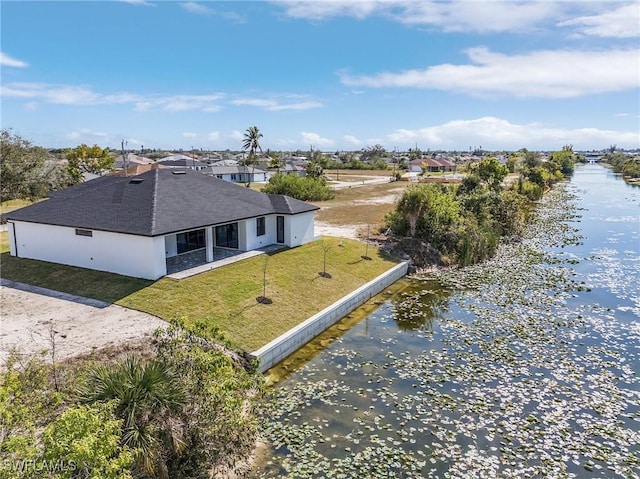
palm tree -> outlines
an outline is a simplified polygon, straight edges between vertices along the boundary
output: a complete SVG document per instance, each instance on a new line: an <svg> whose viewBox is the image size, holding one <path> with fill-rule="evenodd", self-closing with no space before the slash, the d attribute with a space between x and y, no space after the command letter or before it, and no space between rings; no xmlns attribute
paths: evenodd
<svg viewBox="0 0 640 479"><path fill-rule="evenodd" d="M252 126L246 130L244 135L243 146L243 150L248 152L248 157L245 161L245 166L252 165L252 172L249 178L248 185L250 185L254 170L255 158L256 151L260 151L262 154L262 149L260 145L259 141L263 136L259 130L257 126Z"/></svg>
<svg viewBox="0 0 640 479"><path fill-rule="evenodd" d="M397 205L397 212L401 215L409 222L409 233L411 237L415 237L418 222L427 204L427 197L424 188L420 185L411 186L405 190Z"/></svg>
<svg viewBox="0 0 640 479"><path fill-rule="evenodd" d="M136 464L143 472L162 478L168 478L166 459L168 455L174 455L180 452L184 443L181 441L178 415L186 403L185 393L180 385L178 376L172 368L160 360L143 361L135 357L129 357L114 366L100 366L90 372L86 384L79 392L80 402L91 403L106 401L116 401L116 415L123 420L123 428L122 443L138 451Z"/></svg>

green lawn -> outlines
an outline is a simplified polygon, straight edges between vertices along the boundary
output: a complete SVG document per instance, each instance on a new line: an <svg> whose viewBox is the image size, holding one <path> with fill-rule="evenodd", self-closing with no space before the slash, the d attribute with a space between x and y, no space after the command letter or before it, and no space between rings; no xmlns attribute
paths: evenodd
<svg viewBox="0 0 640 479"><path fill-rule="evenodd" d="M178 319L188 326L203 320L219 329L232 346L249 351L255 350L368 281L397 264L398 260L387 255L370 245L367 252L371 260L364 260L365 245L357 241L329 237L303 246L278 252L267 257L266 296L274 301L271 305L259 304L256 300L263 292L264 256L255 257L179 281L165 278L154 282L79 268L32 260L12 258L8 255L7 232L2 232L1 237L0 275L4 278L110 302L150 313L167 320ZM323 271L323 243L330 247L327 256L327 271L332 278L322 278L318 273Z"/></svg>

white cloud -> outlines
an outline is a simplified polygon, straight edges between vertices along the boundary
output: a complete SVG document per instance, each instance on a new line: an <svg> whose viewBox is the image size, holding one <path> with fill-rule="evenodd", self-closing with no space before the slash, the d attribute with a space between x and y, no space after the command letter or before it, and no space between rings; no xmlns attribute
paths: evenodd
<svg viewBox="0 0 640 479"><path fill-rule="evenodd" d="M208 112L214 112L219 111L222 107L217 103L225 96L222 94L213 94L211 95L176 95L164 97L148 98L136 102L135 108L140 111L144 111L152 109L159 108L166 111L175 112L189 111L196 110Z"/></svg>
<svg viewBox="0 0 640 479"><path fill-rule="evenodd" d="M442 64L429 67L423 70L409 70L397 73L385 72L372 75L353 76L342 73L341 80L345 85L378 88L389 87L427 88L461 92L477 95L500 96L564 98L607 92L632 89L640 87L640 50L628 50L588 51L552 50L513 55L494 53L483 47L466 50L471 63L463 65Z"/></svg>
<svg viewBox="0 0 640 479"><path fill-rule="evenodd" d="M580 34L601 37L627 38L640 37L640 4L636 2L629 4L621 5L617 9L596 15L587 16L583 16L558 23L559 27L570 26L577 26Z"/></svg>
<svg viewBox="0 0 640 479"><path fill-rule="evenodd" d="M360 19L376 15L387 17L404 24L409 25L436 27L446 31L505 32L509 31L521 33L558 17L565 7L566 2L538 1L520 1L504 0L482 1L457 0L446 2L430 0L423 1L407 0L349 0L309 2L303 1L274 2L283 8L286 15L291 17L318 21L333 17L342 16L354 17Z"/></svg>
<svg viewBox="0 0 640 479"><path fill-rule="evenodd" d="M358 146L362 144L362 143L357 137L350 135L344 135L343 138L347 143L351 145Z"/></svg>
<svg viewBox="0 0 640 479"><path fill-rule="evenodd" d="M197 138L198 136L198 134L193 132L183 132L183 137L188 138Z"/></svg>
<svg viewBox="0 0 640 479"><path fill-rule="evenodd" d="M269 99L253 98L240 98L232 101L231 103L237 106L252 106L265 109L271 111L296 110L305 110L322 107L322 103L315 101L309 101L280 102L278 101Z"/></svg>
<svg viewBox="0 0 640 479"><path fill-rule="evenodd" d="M3 52L0 52L0 65L4 67L8 67L23 68L29 66L26 62L14 58L8 55Z"/></svg>
<svg viewBox="0 0 640 479"><path fill-rule="evenodd" d="M458 120L414 130L402 129L397 130L386 137L385 142L413 147L416 143L423 149L465 149L469 146L480 146L489 150L516 150L523 147L536 150L552 150L559 149L566 144L573 144L577 150L596 149L615 144L625 148L640 148L637 132L621 132L588 128L562 128L537 124L515 124L503 119L492 117L483 117L472 120Z"/></svg>
<svg viewBox="0 0 640 479"><path fill-rule="evenodd" d="M361 19L372 16L380 16L392 19L402 24L420 27L436 28L446 32L463 32L496 33L504 32L521 33L548 27L554 24L561 27L577 27L579 33L604 37L639 37L640 6L637 1L623 3L616 1L605 2L579 1L525 0L493 0L489 1L469 0L440 1L436 0L337 0L319 1L298 0L294 1L277 1L273 3L281 6L288 17L318 21L340 16ZM577 17L577 12L588 14Z"/></svg>
<svg viewBox="0 0 640 479"><path fill-rule="evenodd" d="M321 136L315 133L309 132L302 132L301 137L304 144L309 144L314 146L314 148L321 147L329 147L334 145L335 143L333 140L321 137Z"/></svg>
<svg viewBox="0 0 640 479"><path fill-rule="evenodd" d="M233 130L230 135L229 135L232 140L237 141L242 141L244 138L244 133L238 130Z"/></svg>
<svg viewBox="0 0 640 479"><path fill-rule="evenodd" d="M131 104L138 111L161 110L172 112L194 111L215 112L220 110L227 95L223 93L216 93L204 95L191 95L183 94L163 96L159 95L142 95L125 92L110 94L104 94L96 92L85 86L47 84L43 83L25 83L16 82L0 85L0 96L38 100L50 103L72 105L90 105ZM288 110L299 111L323 107L321 102L307 99L301 95L284 95L282 100L254 98L241 98L231 101L231 105L242 106L252 106L272 111L284 111Z"/></svg>
<svg viewBox="0 0 640 479"><path fill-rule="evenodd" d="M388 2L361 0L355 1L351 0L335 1L319 1L298 0L294 1L282 1L272 2L283 7L287 16L295 18L314 20L322 20L337 16L351 16L362 19L375 13L381 10Z"/></svg>
<svg viewBox="0 0 640 479"><path fill-rule="evenodd" d="M153 3L145 0L119 0L121 1L132 5L143 6L149 6L153 7L157 6Z"/></svg>
<svg viewBox="0 0 640 479"><path fill-rule="evenodd" d="M81 106L96 105L131 104L136 110L143 111L157 109L174 112L196 110L208 112L215 112L221 108L218 102L224 98L224 94L218 93L207 95L146 96L126 92L111 94L103 94L95 92L85 86L63 85L56 85L40 83L14 83L0 85L0 96L38 100L54 104L77 105Z"/></svg>
<svg viewBox="0 0 640 479"><path fill-rule="evenodd" d="M513 32L521 33L542 24L549 19L557 17L562 8L557 2L545 1L532 1L527 2L507 0L481 1L457 0L449 2L438 2L434 1L420 2L401 2L402 6L397 12L392 10L391 15L403 24L433 26L438 27L445 31L453 32L472 31L484 33ZM390 6L395 4L391 1Z"/></svg>
<svg viewBox="0 0 640 479"><path fill-rule="evenodd" d="M80 140L87 143L101 140L103 141L108 138L109 134L102 132L98 132L85 128L81 128L71 132L66 135L68 139L77 141Z"/></svg>
<svg viewBox="0 0 640 479"><path fill-rule="evenodd" d="M0 92L3 97L12 97L36 99L40 99L51 103L62 104L94 104L99 103L100 96L88 89L83 87L63 85L51 85L39 83L11 83L0 86Z"/></svg>
<svg viewBox="0 0 640 479"><path fill-rule="evenodd" d="M214 131L211 132L207 134L207 139L212 142L217 142L221 139L221 135L220 132Z"/></svg>
<svg viewBox="0 0 640 479"><path fill-rule="evenodd" d="M199 3L195 2L185 2L180 4L184 9L192 13L201 14L211 14L215 12L208 7Z"/></svg>

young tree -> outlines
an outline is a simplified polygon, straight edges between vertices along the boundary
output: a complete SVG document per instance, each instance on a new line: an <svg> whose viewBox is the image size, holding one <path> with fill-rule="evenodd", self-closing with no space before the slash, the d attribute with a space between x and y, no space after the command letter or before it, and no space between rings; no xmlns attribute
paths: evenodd
<svg viewBox="0 0 640 479"><path fill-rule="evenodd" d="M323 253L323 271L319 273L320 276L326 278L330 278L332 277L330 273L327 273L326 268L327 255L331 248L331 244L327 241L326 240L322 240L321 245Z"/></svg>
<svg viewBox="0 0 640 479"><path fill-rule="evenodd" d="M264 136L259 130L257 126L252 126L245 131L243 143L243 150L248 152L248 157L245 161L245 166L252 166L252 177L254 171L255 163L255 159L256 151L260 151L262 154L262 149L260 143L260 139ZM247 184L250 185L251 183L251 176Z"/></svg>
<svg viewBox="0 0 640 479"><path fill-rule="evenodd" d="M48 155L45 149L33 145L28 141L10 129L1 129L0 134L0 199L3 201L20 198L28 198L33 199L46 196L49 189L48 174L45 165Z"/></svg>
<svg viewBox="0 0 640 479"><path fill-rule="evenodd" d="M73 183L75 184L83 182L83 173L90 173L100 175L107 171L113 170L115 162L115 158L110 153L108 148L102 148L97 145L90 147L85 144L82 144L75 148L68 150L65 155L68 162L67 171Z"/></svg>

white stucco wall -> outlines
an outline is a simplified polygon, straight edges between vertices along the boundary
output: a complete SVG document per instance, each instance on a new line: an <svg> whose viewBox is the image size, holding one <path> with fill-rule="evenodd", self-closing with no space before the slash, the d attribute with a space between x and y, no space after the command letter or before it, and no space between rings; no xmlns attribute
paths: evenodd
<svg viewBox="0 0 640 479"><path fill-rule="evenodd" d="M285 242L291 247L295 247L314 240L314 218L315 214L314 211L290 216L285 216Z"/></svg>
<svg viewBox="0 0 640 479"><path fill-rule="evenodd" d="M257 236L257 221L255 217L246 221L246 241L247 251L256 249L276 243L276 222L275 215L265 216L265 234L261 236Z"/></svg>
<svg viewBox="0 0 640 479"><path fill-rule="evenodd" d="M92 230L92 237L76 235L74 228L22 222L12 222L13 228L10 232L9 242L13 242L15 234L18 251L12 250L11 254L19 257L41 260L148 279L158 279L166 274L165 245L164 237L147 237Z"/></svg>

